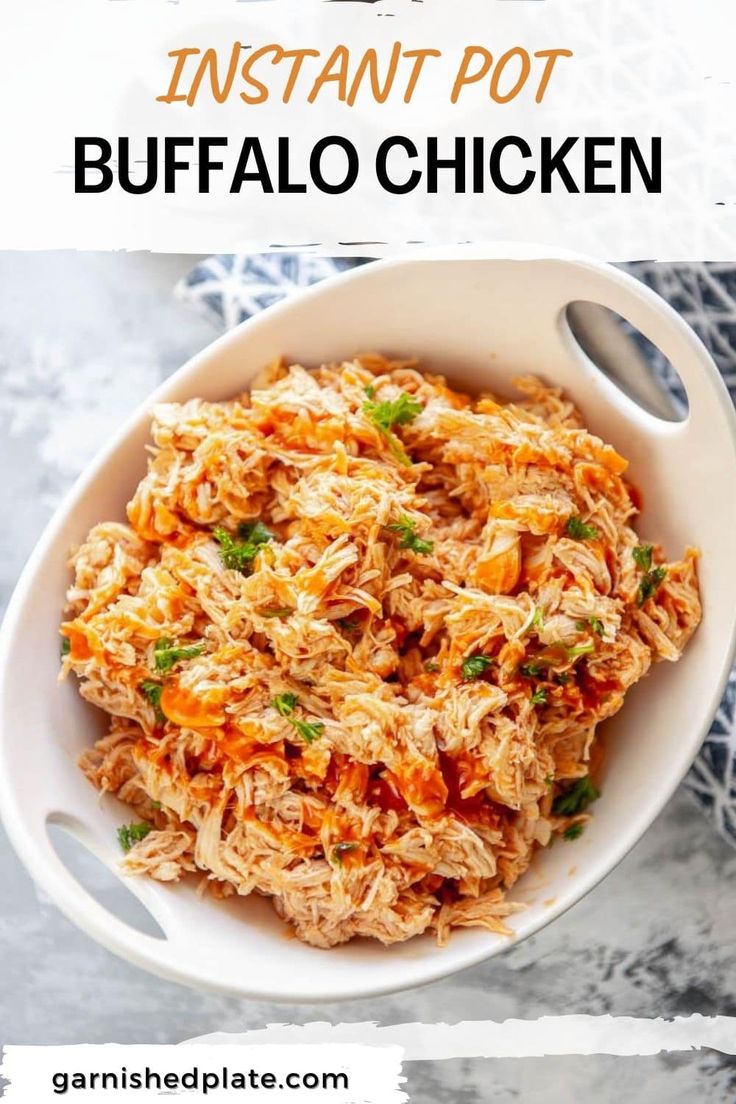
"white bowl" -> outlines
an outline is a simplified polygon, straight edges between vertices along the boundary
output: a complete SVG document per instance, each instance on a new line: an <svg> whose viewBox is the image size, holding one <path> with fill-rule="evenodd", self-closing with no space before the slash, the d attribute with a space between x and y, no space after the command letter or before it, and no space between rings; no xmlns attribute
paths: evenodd
<svg viewBox="0 0 736 1104"><path fill-rule="evenodd" d="M245 996L286 1002L334 1000L375 995L428 982L490 957L549 923L595 885L631 848L665 804L695 756L721 695L733 655L736 592L736 435L730 399L706 350L677 314L647 288L608 265L570 256L548 256L527 247L501 246L480 258L455 251L377 263L340 275L262 313L207 347L164 384L81 478L36 547L12 599L0 643L0 804L9 836L33 876L69 918L112 951L168 979ZM474 391L490 387L509 394L509 377L532 370L565 388L582 408L588 425L630 458L632 479L645 491L641 532L659 538L672 556L690 542L700 546L704 621L679 664L661 664L631 692L621 713L608 724L608 764L603 794L583 839L541 852L512 895L530 906L512 918L513 940L474 930L457 931L443 950L428 935L387 949L362 940L325 952L287 938L269 903L255 897L221 903L198 899L189 885L165 886L146 879L126 879L130 887L155 917L167 938L143 935L109 912L81 887L50 845L48 822L63 823L113 870L120 859L115 828L127 817L124 808L110 797L101 802L74 762L101 730L101 716L79 698L73 678L57 687L59 618L68 579L67 552L97 520L123 517L125 504L144 470L150 406L153 400L220 399L244 389L257 370L279 354L311 365L369 350L412 356ZM691 406L687 421L667 424L642 411L594 367L575 344L564 318L564 307L573 299L598 302L623 314L663 350L681 376Z"/></svg>

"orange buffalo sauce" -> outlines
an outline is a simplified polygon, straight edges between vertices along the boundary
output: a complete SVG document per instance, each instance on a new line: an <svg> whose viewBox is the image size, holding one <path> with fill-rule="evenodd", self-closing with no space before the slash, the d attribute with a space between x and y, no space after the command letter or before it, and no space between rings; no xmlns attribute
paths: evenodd
<svg viewBox="0 0 736 1104"><path fill-rule="evenodd" d="M181 687L177 679L171 678L164 685L161 697L161 708L167 718L174 723L184 727L196 728L203 727L218 727L224 724L226 717L223 705L223 700L227 688L207 691L201 694L197 694L191 690Z"/></svg>

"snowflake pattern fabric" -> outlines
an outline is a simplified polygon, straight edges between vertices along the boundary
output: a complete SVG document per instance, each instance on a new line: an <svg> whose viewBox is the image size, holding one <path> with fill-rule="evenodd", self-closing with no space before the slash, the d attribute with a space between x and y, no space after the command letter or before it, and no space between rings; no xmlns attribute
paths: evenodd
<svg viewBox="0 0 736 1104"><path fill-rule="evenodd" d="M361 260L325 258L310 254L273 253L265 254L212 256L195 267L177 286L178 297L205 306L229 328L304 287L358 264ZM713 357L733 398L736 398L736 267L727 264L639 262L623 266L669 301L700 337ZM709 733L684 783L723 838L736 847L736 671L735 667ZM685 409L686 401L679 379L659 352L648 345L645 350L656 378L669 393L676 408Z"/></svg>

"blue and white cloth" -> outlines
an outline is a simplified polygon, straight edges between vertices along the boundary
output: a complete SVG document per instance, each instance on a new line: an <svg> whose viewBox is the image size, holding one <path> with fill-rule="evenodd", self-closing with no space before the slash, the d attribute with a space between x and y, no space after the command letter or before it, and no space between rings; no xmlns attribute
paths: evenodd
<svg viewBox="0 0 736 1104"><path fill-rule="evenodd" d="M182 299L203 305L229 328L297 290L364 261L353 259L332 259L309 254L214 255L196 266L180 283L176 293ZM736 267L728 264L639 262L624 266L670 302L700 337L712 355L732 395L736 401ZM684 784L727 842L736 847L736 671L735 667L710 730ZM679 381L656 351L646 348L656 376L669 391L677 408L685 403Z"/></svg>

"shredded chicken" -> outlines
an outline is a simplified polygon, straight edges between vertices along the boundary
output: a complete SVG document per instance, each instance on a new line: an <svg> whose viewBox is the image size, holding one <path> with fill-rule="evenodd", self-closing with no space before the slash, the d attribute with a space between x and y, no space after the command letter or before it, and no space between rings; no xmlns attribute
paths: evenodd
<svg viewBox="0 0 736 1104"><path fill-rule="evenodd" d="M302 940L325 948L362 935L392 944L433 928L441 944L458 925L507 932L505 918L519 908L506 893L555 833L580 834L598 790L584 781L600 772L596 725L620 709L626 692L657 659L676 660L700 620L695 550L668 564L660 547L642 544L634 531L635 497L623 477L627 461L585 429L578 411L560 392L528 377L516 382L522 397L511 405L458 393L412 364L368 356L311 371L281 364L269 368L250 393L231 401L159 405L153 412L153 449L147 473L128 507L129 524L99 523L74 556L61 674L76 673L83 697L111 716L110 731L80 763L93 784L128 803L142 822L123 863L128 872L170 881L198 871L215 894L265 894Z"/></svg>

